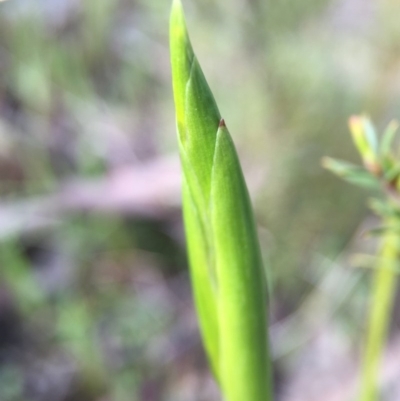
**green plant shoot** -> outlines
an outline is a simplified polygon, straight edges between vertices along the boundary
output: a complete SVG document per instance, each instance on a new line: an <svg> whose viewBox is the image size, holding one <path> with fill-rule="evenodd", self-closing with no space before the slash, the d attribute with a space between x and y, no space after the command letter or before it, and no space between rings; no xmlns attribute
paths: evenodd
<svg viewBox="0 0 400 401"><path fill-rule="evenodd" d="M400 211L399 206L400 174L400 167L398 159L392 151L391 147L398 124L394 121L388 126L379 143L373 126L368 118L364 116L352 116L349 121L349 125L353 140L363 161L364 169L345 162L329 158L323 158L323 166L344 179L354 184L371 189L380 189L383 195L383 199L374 199L371 203L372 208L382 219L384 226L374 231L381 235L379 252L374 261L375 270L372 284L369 317L361 372L360 401L377 401L379 397L379 376L381 357L387 335L396 287L398 267L400 252Z"/></svg>
<svg viewBox="0 0 400 401"><path fill-rule="evenodd" d="M174 0L172 8L170 26L170 42L172 73L179 146L183 176L183 211L194 295L203 341L214 374L227 401L268 401L272 399L271 372L267 330L266 290L264 273L250 200L236 151L233 142L192 48L186 27L182 6L179 0Z"/></svg>

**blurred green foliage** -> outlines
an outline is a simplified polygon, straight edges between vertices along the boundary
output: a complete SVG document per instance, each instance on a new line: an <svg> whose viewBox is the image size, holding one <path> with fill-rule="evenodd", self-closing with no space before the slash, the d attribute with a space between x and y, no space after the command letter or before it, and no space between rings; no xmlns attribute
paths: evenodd
<svg viewBox="0 0 400 401"><path fill-rule="evenodd" d="M116 209L111 213L69 210L47 226L10 232L6 228L15 216L7 213L6 205L35 207L38 198L51 195L69 179L97 180L125 166L137 166L176 151L167 36L170 3L153 0L87 0L83 1L49 0L9 0L0 3L0 213L2 220L0 228L0 400L9 401L110 399L114 401L154 399L194 400L204 386L178 379L186 372L202 372L204 360L195 353L173 351L175 342L193 351L191 332L191 316L184 301L188 282L185 275L182 238L176 212L153 218ZM314 283L309 277L320 276L321 265L314 262L320 257L334 258L346 245L365 214L361 190L350 188L320 168L320 158L327 154L348 160L356 159L356 151L348 145L346 121L349 115L366 110L380 126L399 116L399 53L398 2L387 0L374 4L354 0L238 1L195 0L184 3L199 58L238 149L254 201L271 279L275 321L295 311L300 299L312 292ZM16 214L26 225L32 221L22 213ZM215 400L212 394L201 399Z"/></svg>

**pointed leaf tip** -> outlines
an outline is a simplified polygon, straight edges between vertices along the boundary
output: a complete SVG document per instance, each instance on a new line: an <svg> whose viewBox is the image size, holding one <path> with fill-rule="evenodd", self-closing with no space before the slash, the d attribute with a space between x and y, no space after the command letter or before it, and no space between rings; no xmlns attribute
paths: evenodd
<svg viewBox="0 0 400 401"><path fill-rule="evenodd" d="M180 0L174 0L172 4L170 19L170 46L171 58L172 76L177 122L180 135L184 135L185 130L184 126L185 122L185 98L186 86L189 79L194 59L194 54L187 31L183 8Z"/></svg>
<svg viewBox="0 0 400 401"><path fill-rule="evenodd" d="M223 118L221 118L219 123L219 127L222 128L222 127L226 127L226 126L225 122Z"/></svg>
<svg viewBox="0 0 400 401"><path fill-rule="evenodd" d="M183 14L183 7L181 1L182 0L173 0L172 3L172 8L171 6L172 13L177 12L181 12L179 13Z"/></svg>

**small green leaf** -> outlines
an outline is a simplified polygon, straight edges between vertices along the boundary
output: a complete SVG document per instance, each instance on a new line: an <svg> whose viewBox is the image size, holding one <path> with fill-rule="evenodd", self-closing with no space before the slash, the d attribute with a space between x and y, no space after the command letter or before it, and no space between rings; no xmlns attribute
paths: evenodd
<svg viewBox="0 0 400 401"><path fill-rule="evenodd" d="M366 138L370 148L374 154L375 155L377 155L378 151L378 140L376 132L374 127L372 124L371 120L367 117L363 116L362 119L363 127L365 134Z"/></svg>
<svg viewBox="0 0 400 401"><path fill-rule="evenodd" d="M324 157L322 160L322 166L341 178L350 183L357 185L361 187L372 189L378 189L380 185L376 177L371 174L363 168L350 163L344 161L338 160L328 157Z"/></svg>
<svg viewBox="0 0 400 401"><path fill-rule="evenodd" d="M385 171L384 172L384 180L388 182L391 182L397 178L400 174L400 164L394 162L391 168L389 168Z"/></svg>
<svg viewBox="0 0 400 401"><path fill-rule="evenodd" d="M362 116L352 116L349 120L349 126L352 136L354 143L358 150L367 169L375 174L378 174L380 170L377 154L378 152L378 146L377 137L374 129L368 117Z"/></svg>
<svg viewBox="0 0 400 401"><path fill-rule="evenodd" d="M369 200L368 205L371 209L374 212L379 216L387 218L396 217L400 218L400 210L389 202L374 198L373 198Z"/></svg>
<svg viewBox="0 0 400 401"><path fill-rule="evenodd" d="M399 123L395 120L392 120L387 127L384 133L383 133L380 145L379 151L381 155L385 155L389 153L395 136L397 131L399 127Z"/></svg>
<svg viewBox="0 0 400 401"><path fill-rule="evenodd" d="M385 154L380 156L380 163L382 168L383 174L384 178L386 174L395 167L396 167L397 163L393 156L389 153L387 153Z"/></svg>

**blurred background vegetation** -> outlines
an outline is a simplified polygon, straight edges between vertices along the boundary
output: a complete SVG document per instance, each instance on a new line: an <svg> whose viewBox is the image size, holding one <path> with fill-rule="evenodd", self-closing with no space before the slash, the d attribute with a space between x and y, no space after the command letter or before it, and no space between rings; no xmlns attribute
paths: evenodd
<svg viewBox="0 0 400 401"><path fill-rule="evenodd" d="M221 398L208 372L197 329L188 278L180 206L180 180L171 89L168 42L169 0L2 0L0 6L0 401L215 401ZM400 115L400 2L396 0L277 0L188 0L184 2L193 44L240 154L253 199L270 286L272 343L275 359L277 401L350 400L357 386L358 365L364 330L369 272L350 266L348 255L360 251L374 253L375 239L364 240L359 233L374 224L365 206L368 194L332 177L319 166L322 155L357 160L346 125L349 115L367 111L380 128ZM399 320L395 315L382 378L385 400L399 400L400 345Z"/></svg>

